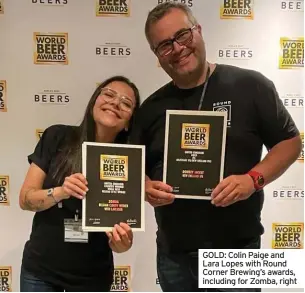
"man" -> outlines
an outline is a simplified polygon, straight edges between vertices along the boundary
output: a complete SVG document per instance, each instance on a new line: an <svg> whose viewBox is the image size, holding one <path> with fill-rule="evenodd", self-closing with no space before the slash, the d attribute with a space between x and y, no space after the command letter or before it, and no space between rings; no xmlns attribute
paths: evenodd
<svg viewBox="0 0 305 293"><path fill-rule="evenodd" d="M279 177L297 159L301 149L301 141L298 130L280 100L272 82L258 72L231 66L208 63L201 27L197 22L188 7L182 4L167 2L156 6L149 14L146 22L145 33L150 46L163 68L172 80L154 93L142 104L136 119L137 131L133 136L137 143L146 145L146 199L155 209L155 214L158 226L157 239L157 266L159 281L163 291L198 291L197 269L198 249L260 249L260 237L263 233L260 216L264 198L263 187ZM172 109L185 110L200 110L213 111L213 105L226 101L231 103L231 123L227 128L227 137L224 172L224 180L216 186L212 194L212 201L184 199L175 199L172 193L172 187L162 182L166 110ZM262 148L264 144L269 151L265 158L261 161ZM239 291L232 288L224 290ZM205 94L204 87L207 82Z"/></svg>

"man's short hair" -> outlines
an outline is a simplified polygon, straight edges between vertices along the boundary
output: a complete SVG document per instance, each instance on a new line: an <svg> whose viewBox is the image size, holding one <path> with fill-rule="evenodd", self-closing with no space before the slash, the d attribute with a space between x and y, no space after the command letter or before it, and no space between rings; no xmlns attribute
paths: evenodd
<svg viewBox="0 0 305 293"><path fill-rule="evenodd" d="M145 34L148 41L150 45L151 45L149 33L151 26L162 18L167 14L173 9L179 9L183 11L187 16L192 25L197 25L198 23L191 10L188 6L182 3L166 2L163 3L158 5L155 8L149 12L145 25Z"/></svg>

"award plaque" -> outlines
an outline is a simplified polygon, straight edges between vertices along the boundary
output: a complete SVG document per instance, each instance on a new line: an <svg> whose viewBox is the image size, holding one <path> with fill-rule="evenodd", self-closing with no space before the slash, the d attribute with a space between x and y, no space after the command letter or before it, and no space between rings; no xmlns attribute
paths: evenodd
<svg viewBox="0 0 305 293"><path fill-rule="evenodd" d="M163 173L163 182L173 187L173 192L176 198L197 199L203 199L210 200L212 191L223 178L224 162L226 137L227 121L227 112L203 111L167 110L166 115L166 124Z"/></svg>
<svg viewBox="0 0 305 293"><path fill-rule="evenodd" d="M112 230L113 226L122 222L129 224L133 231L144 231L145 172L145 147L137 145L84 142L82 146L82 166L83 174L86 178L88 182L88 192L83 200L82 209L82 230L91 232L108 231Z"/></svg>

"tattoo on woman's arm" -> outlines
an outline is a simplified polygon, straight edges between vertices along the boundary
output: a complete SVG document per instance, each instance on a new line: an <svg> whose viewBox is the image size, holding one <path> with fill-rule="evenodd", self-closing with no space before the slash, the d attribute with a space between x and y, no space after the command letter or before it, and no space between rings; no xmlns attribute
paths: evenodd
<svg viewBox="0 0 305 293"><path fill-rule="evenodd" d="M35 191L35 189L29 189L25 194L24 203L26 207L26 209L33 211L39 212L39 211L43 210L44 202L45 202L44 199L40 200L35 203L30 199L29 198L29 193Z"/></svg>

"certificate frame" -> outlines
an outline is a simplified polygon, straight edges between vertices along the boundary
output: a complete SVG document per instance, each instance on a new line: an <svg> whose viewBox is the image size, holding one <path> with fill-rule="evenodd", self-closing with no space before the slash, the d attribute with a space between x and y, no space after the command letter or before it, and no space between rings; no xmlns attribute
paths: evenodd
<svg viewBox="0 0 305 293"><path fill-rule="evenodd" d="M176 115L188 117L186 121L190 121L189 117L196 117L200 116L211 117L219 117L223 119L221 137L222 143L220 151L220 166L219 171L218 182L222 181L223 177L224 170L225 152L226 147L227 125L227 111L220 112L216 111L182 110L167 110L166 113L165 139L164 148L163 173L163 182L172 185L168 183L167 176L169 172L168 167L169 153L169 139L171 123L171 117L174 117ZM203 194L205 195L196 195L184 193L175 193L175 189L173 192L176 198L187 199L211 200L211 195Z"/></svg>
<svg viewBox="0 0 305 293"><path fill-rule="evenodd" d="M125 150L123 149L135 150L139 150L141 153L140 160L141 158L141 166L139 171L141 175L140 179L139 177L141 187L140 188L140 199L139 199L141 207L140 210L140 227L133 227L130 224L131 231L145 231L145 146L143 145L122 144L110 143L87 142L83 142L82 147L82 173L86 179L88 174L87 165L87 151L88 147L98 147L111 150L115 149L120 149ZM86 221L87 219L87 194L82 201L82 227L83 231L90 232L101 232L112 231L113 226L108 225L98 226L87 225ZM132 172L128 172L128 176L132 176ZM105 214L107 213L101 212ZM87 187L90 188L90 186Z"/></svg>

